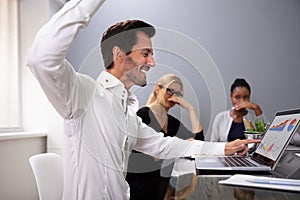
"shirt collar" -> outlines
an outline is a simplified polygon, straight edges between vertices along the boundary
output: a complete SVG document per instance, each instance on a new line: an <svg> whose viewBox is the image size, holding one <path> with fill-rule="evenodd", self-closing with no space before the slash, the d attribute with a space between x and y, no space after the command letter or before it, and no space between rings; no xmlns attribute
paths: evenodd
<svg viewBox="0 0 300 200"><path fill-rule="evenodd" d="M123 86L121 87L125 88L123 83L117 78L110 73L106 71L103 71L99 76L97 79L97 83L100 83L103 87L107 89L107 88L111 88L119 86Z"/></svg>
<svg viewBox="0 0 300 200"><path fill-rule="evenodd" d="M128 101L129 99L128 103L134 105L138 106L138 100L136 96L132 93L131 92L126 90L124 84L117 78L110 73L106 71L104 71L98 76L97 81L97 83L102 85L105 89L114 88L115 91L117 91L117 94L120 94L122 98L126 99L126 103L127 101L127 97L129 98Z"/></svg>

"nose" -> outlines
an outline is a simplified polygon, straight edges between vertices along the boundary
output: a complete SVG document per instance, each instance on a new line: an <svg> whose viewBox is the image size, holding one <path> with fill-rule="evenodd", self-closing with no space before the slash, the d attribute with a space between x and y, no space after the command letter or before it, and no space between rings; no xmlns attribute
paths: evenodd
<svg viewBox="0 0 300 200"><path fill-rule="evenodd" d="M245 97L246 98L241 98L241 102L245 102L250 100L249 99Z"/></svg>
<svg viewBox="0 0 300 200"><path fill-rule="evenodd" d="M243 103L245 100L246 99L240 98L238 101L238 103Z"/></svg>
<svg viewBox="0 0 300 200"><path fill-rule="evenodd" d="M147 65L151 67L154 67L156 63L155 62L153 55L150 55L147 60Z"/></svg>

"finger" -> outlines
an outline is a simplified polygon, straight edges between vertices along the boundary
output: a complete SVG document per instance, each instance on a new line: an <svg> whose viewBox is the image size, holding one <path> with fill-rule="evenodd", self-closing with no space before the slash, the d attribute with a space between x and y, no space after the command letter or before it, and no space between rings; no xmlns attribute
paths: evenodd
<svg viewBox="0 0 300 200"><path fill-rule="evenodd" d="M238 105L234 105L232 108L232 110L238 110Z"/></svg>
<svg viewBox="0 0 300 200"><path fill-rule="evenodd" d="M262 141L259 139L245 139L247 140L242 140L240 141L244 144L256 143L260 143Z"/></svg>
<svg viewBox="0 0 300 200"><path fill-rule="evenodd" d="M236 151L237 155L242 156L246 155L246 154L248 151L249 150L247 146L245 145L241 145L239 149L242 149L237 151L237 153Z"/></svg>
<svg viewBox="0 0 300 200"><path fill-rule="evenodd" d="M245 151L243 150L247 147L246 146L245 144L242 144L236 147L235 148L235 152L240 152Z"/></svg>
<svg viewBox="0 0 300 200"><path fill-rule="evenodd" d="M175 95L173 95L169 98L177 101L178 101L178 97Z"/></svg>
<svg viewBox="0 0 300 200"><path fill-rule="evenodd" d="M180 97L179 97L175 95L173 95L177 102L178 103L182 102L181 101Z"/></svg>
<svg viewBox="0 0 300 200"><path fill-rule="evenodd" d="M168 101L173 101L171 102L179 103L177 98L175 96L174 98L174 94L172 97L168 98Z"/></svg>
<svg viewBox="0 0 300 200"><path fill-rule="evenodd" d="M237 154L241 156L247 155L245 154L247 153L249 149L246 145L243 151L239 151Z"/></svg>
<svg viewBox="0 0 300 200"><path fill-rule="evenodd" d="M226 155L232 155L238 152L243 152L246 146L245 144L241 144L239 145L230 147L227 151Z"/></svg>
<svg viewBox="0 0 300 200"><path fill-rule="evenodd" d="M241 103L240 103L235 106L237 110L239 110L248 108L247 102L243 102Z"/></svg>

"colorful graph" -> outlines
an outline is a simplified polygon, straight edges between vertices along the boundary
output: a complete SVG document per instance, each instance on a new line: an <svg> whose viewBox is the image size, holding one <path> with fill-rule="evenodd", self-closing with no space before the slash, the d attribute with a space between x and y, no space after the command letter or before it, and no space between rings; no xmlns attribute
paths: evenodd
<svg viewBox="0 0 300 200"><path fill-rule="evenodd" d="M266 152L269 152L267 153L271 152L272 148L274 147L274 143L272 143L266 150Z"/></svg>
<svg viewBox="0 0 300 200"><path fill-rule="evenodd" d="M283 130L287 124L289 120L284 120L286 121L279 123L281 124L275 125L273 125L270 129L270 130L275 131L283 131Z"/></svg>
<svg viewBox="0 0 300 200"><path fill-rule="evenodd" d="M274 157L276 154L277 153L278 153L275 148L275 142L271 142L273 143L261 143L258 148L258 152L262 153L263 154L272 159L274 159Z"/></svg>
<svg viewBox="0 0 300 200"><path fill-rule="evenodd" d="M287 129L289 131L293 130L293 129L297 123L297 120L295 119L293 119L290 123Z"/></svg>
<svg viewBox="0 0 300 200"><path fill-rule="evenodd" d="M274 141L272 144L268 146L267 144L262 144L260 147L260 149L262 149L266 152L270 153L272 149L274 146Z"/></svg>

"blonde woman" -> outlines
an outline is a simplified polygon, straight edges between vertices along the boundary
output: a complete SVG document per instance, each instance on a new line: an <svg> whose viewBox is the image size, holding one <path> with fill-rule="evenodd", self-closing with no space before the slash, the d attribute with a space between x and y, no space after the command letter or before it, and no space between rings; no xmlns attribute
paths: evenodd
<svg viewBox="0 0 300 200"><path fill-rule="evenodd" d="M145 107L141 108L137 113L143 120L143 122L149 125L159 131L163 131L166 136L174 136L176 135L184 139L197 136L195 138L202 140L204 139L202 126L194 109L193 105L186 100L183 96L183 84L180 78L173 74L168 74L163 76L158 80L152 93L149 98L147 103ZM171 115L168 114L168 111L177 104L188 111L191 125L191 127L189 130L185 128L183 124L177 119Z"/></svg>
<svg viewBox="0 0 300 200"><path fill-rule="evenodd" d="M152 93L149 98L146 106L141 108L137 111L137 115L142 118L142 121L154 129L158 132L163 132L165 136L176 136L185 139L193 139L204 140L203 128L191 103L186 100L183 96L183 84L180 78L173 74L168 74L161 77L157 82ZM155 160L155 158L149 156L138 152L133 152L129 160L128 172L126 179L130 185L131 199L163 199L166 187L167 187L169 178L161 177L161 166L162 160ZM191 128L189 129L184 126L179 120L168 113L169 110L176 105L177 105L188 111L190 120Z"/></svg>

